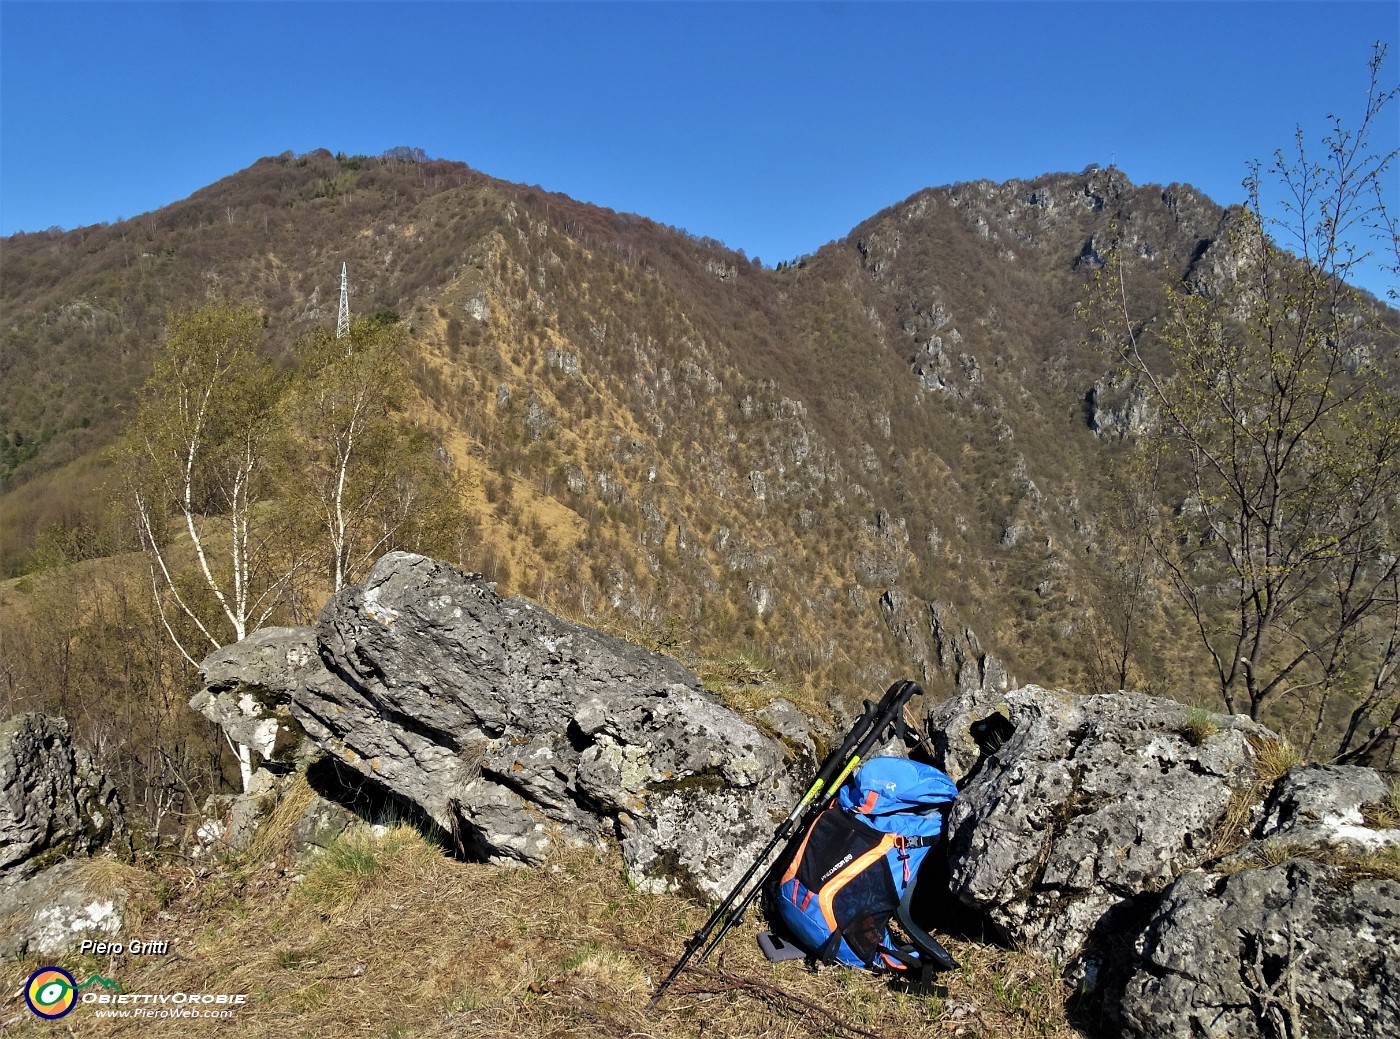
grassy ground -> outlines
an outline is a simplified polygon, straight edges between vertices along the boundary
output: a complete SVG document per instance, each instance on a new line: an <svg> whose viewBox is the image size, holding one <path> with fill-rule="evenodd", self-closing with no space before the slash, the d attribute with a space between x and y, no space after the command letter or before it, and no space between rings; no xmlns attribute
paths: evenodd
<svg viewBox="0 0 1400 1039"><path fill-rule="evenodd" d="M138 891L142 919L119 938L170 942L167 955L66 956L58 962L81 984L95 974L118 982L126 994L245 993L248 1000L225 1019L99 1018L93 1004L81 1004L57 1022L41 1021L24 1006L23 983L43 962L32 958L7 965L8 995L0 1011L0 1034L7 1036L178 1034L187 1037L404 1037L727 1039L840 1036L1073 1037L1063 1006L1066 991L1051 967L1028 955L966 942L946 943L964 968L941 978L947 991L930 997L892 991L880 978L835 967L811 974L801 963L768 964L756 947L757 916L730 934L714 958L683 973L658 1007L649 1007L651 995L707 912L680 897L642 894L627 883L615 851L562 849L540 870L453 862L408 826L352 829L300 873L263 838L260 855L203 868L173 865L139 874L113 870L112 882Z"/></svg>

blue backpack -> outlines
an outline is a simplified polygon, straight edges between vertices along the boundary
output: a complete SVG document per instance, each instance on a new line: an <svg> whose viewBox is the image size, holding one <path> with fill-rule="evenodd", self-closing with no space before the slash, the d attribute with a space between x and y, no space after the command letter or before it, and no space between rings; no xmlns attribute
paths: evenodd
<svg viewBox="0 0 1400 1039"><path fill-rule="evenodd" d="M934 767L903 758L881 757L865 762L844 784L827 809L817 816L769 894L770 909L811 959L869 969L908 972L926 984L934 968L951 969L957 965L936 941L909 918L909 906L920 865L942 835L944 815L958 792L952 780ZM889 929L890 918L896 918L913 943L896 942Z"/></svg>

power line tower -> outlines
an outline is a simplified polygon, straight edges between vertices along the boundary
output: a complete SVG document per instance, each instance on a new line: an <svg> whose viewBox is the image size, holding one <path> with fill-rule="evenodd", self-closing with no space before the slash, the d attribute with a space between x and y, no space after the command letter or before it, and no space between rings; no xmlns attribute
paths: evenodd
<svg viewBox="0 0 1400 1039"><path fill-rule="evenodd" d="M348 279L347 266L343 262L342 269L336 337L341 338L348 334L350 326Z"/></svg>

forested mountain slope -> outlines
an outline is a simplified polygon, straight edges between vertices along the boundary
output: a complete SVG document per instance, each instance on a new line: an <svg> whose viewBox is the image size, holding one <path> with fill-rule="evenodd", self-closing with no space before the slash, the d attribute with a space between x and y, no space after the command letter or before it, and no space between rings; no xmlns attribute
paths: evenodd
<svg viewBox="0 0 1400 1039"><path fill-rule="evenodd" d="M615 620L666 645L748 660L818 697L866 693L907 671L945 692L959 652L993 651L1021 679L1086 687L1113 683L1125 609L1149 637L1135 638L1130 676L1142 686L1191 700L1192 648L1175 630L1164 580L1126 582L1142 553L1120 534L1121 495L1108 478L1128 451L1122 435L1142 417L1083 313L1112 242L1122 242L1128 316L1145 328L1160 310L1164 291L1218 267L1226 212L1188 187L1135 186L1112 167L996 185L985 181L920 191L810 255L767 269L716 242L422 156L348 157L322 152L266 158L164 210L105 226L15 236L4 242L0 338L0 565L10 577L30 569L45 530L82 531L65 542L76 555L102 555L132 544L110 494L95 494L107 470L98 453L124 429L134 392L149 374L169 308L213 298L249 303L264 316L267 349L290 365L305 334L334 325L341 263L349 265L353 312L407 325L415 420L442 447L468 508L460 562L528 595L593 620Z"/></svg>

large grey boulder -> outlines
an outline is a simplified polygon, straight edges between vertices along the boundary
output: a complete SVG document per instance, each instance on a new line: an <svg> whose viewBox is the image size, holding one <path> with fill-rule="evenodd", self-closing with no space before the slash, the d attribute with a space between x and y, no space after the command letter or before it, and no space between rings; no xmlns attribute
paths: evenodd
<svg viewBox="0 0 1400 1039"><path fill-rule="evenodd" d="M65 719L27 712L0 724L0 876L30 876L61 858L94 852L115 839L125 838L127 830L115 788L95 766L89 755L72 744L69 725Z"/></svg>
<svg viewBox="0 0 1400 1039"><path fill-rule="evenodd" d="M1393 879L1400 829L1369 826L1363 809L1385 803L1391 788L1373 769L1345 766L1296 767L1275 783L1249 841L1201 871L1189 872L1167 890L1138 941L1135 969L1124 984L1117 1013L1127 1034L1156 1037L1223 1036L1264 1039L1271 1036L1332 1037L1400 1034L1400 884Z"/></svg>
<svg viewBox="0 0 1400 1039"><path fill-rule="evenodd" d="M362 587L344 589L323 609L315 632L283 628L217 651L203 665L208 690L195 700L207 710L238 700L255 706L226 712L234 724L288 717L318 749L424 813L476 856L538 864L555 843L620 838L626 864L643 886L657 889L687 887L712 896L724 890L747 866L746 852L760 843L793 800L783 749L726 707L680 664L610 636L563 621L522 598L502 600L485 580L422 556L395 552L380 560Z"/></svg>
<svg viewBox="0 0 1400 1039"><path fill-rule="evenodd" d="M257 631L235 645L217 652L204 661L200 670L206 687L192 698L190 706L221 727L234 742L250 747L262 760L289 763L316 753L292 714L288 691L307 681L334 681L320 664L314 630L306 628L269 627Z"/></svg>
<svg viewBox="0 0 1400 1039"><path fill-rule="evenodd" d="M1400 885L1396 881L1362 877L1312 861L1293 859L1271 867L1245 870L1228 876L1195 871L1173 885L1140 941L1139 966L1127 985L1120 1005L1124 1034L1158 1039L1198 1039L1202 1037L1364 1037L1400 1035Z"/></svg>
<svg viewBox="0 0 1400 1039"><path fill-rule="evenodd" d="M932 718L948 729L935 743L963 785L949 818L951 890L1011 939L1065 965L1087 1009L1126 1034L1147 1037L1357 1036L1400 1032L1400 885L1389 879L1400 831L1368 825L1366 808L1387 802L1390 787L1371 769L1335 766L1295 767L1281 777L1261 776L1259 758L1276 735L1243 717L1204 717L1175 702L1126 692L1085 696L1031 686L996 696L970 688L933 710ZM1007 721L995 740L977 742L969 732L994 709ZM1369 865L1375 855L1391 855L1389 868Z"/></svg>
<svg viewBox="0 0 1400 1039"><path fill-rule="evenodd" d="M980 910L1007 938L1072 967L1072 977L1092 989L1104 957L1119 941L1132 941L1143 904L1214 854L1213 839L1242 794L1260 799L1250 740L1276 739L1269 731L1242 717L1218 719L1218 731L1198 743L1189 736L1189 709L1175 702L1127 692L1086 696L1029 686L1008 692L1001 699L1014 730L969 773L949 818L951 889L963 902ZM956 750L967 738L955 732L949 738ZM969 752L962 751L958 763L966 768Z"/></svg>

